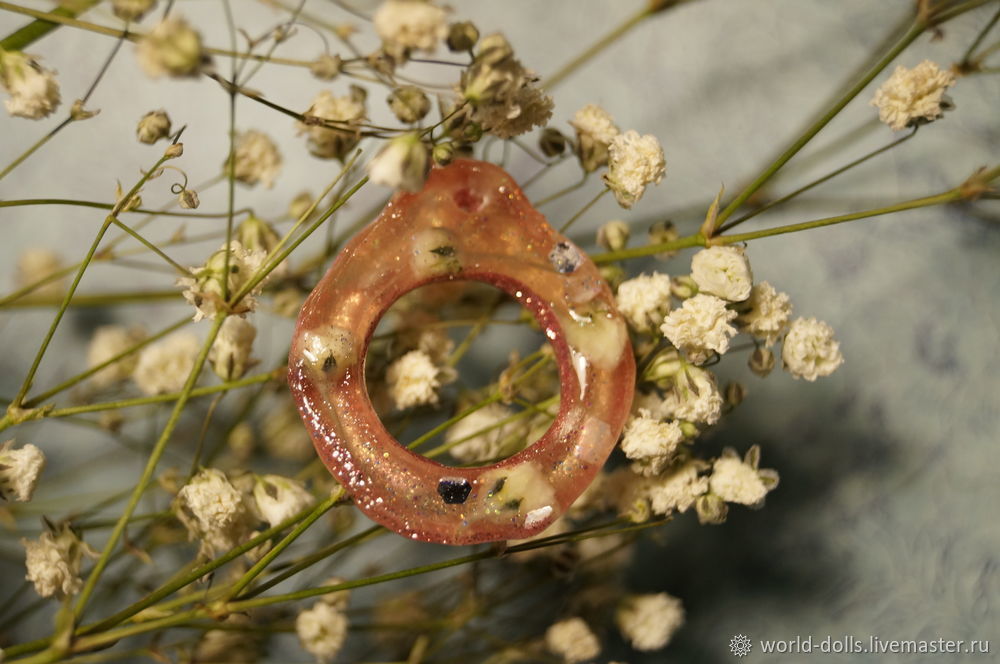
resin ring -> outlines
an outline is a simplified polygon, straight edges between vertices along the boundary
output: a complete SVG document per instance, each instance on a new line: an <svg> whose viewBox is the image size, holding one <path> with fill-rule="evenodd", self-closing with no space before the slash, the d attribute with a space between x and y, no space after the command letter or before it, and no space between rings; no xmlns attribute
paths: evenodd
<svg viewBox="0 0 1000 664"><path fill-rule="evenodd" d="M512 178L496 165L474 161L459 161L432 171L422 192L397 194L376 220L347 244L305 303L299 317L289 359L289 385L321 459L369 518L412 539L449 544L466 544L527 537L541 532L563 513L594 478L615 445L632 403L635 366L626 328L609 289L588 256L554 230L530 204ZM560 377L560 411L547 432L533 445L494 465L469 468L447 467L404 448L389 434L373 409L363 379L368 342L381 316L400 295L428 283L449 280L476 280L501 288L534 314L555 351Z"/></svg>

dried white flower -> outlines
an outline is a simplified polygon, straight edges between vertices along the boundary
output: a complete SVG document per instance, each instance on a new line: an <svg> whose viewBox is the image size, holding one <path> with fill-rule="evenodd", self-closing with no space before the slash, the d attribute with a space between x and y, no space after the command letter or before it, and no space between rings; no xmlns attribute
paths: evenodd
<svg viewBox="0 0 1000 664"><path fill-rule="evenodd" d="M253 495L261 516L273 527L285 521L313 504L314 500L312 494L298 481L277 475L255 476Z"/></svg>
<svg viewBox="0 0 1000 664"><path fill-rule="evenodd" d="M675 309L665 317L660 329L669 341L677 348L685 352L692 363L700 364L710 358L713 351L721 355L728 351L730 337L735 336L738 330L730 323L737 317L737 313L726 308L726 301L712 295L698 294L686 300L679 309Z"/></svg>
<svg viewBox="0 0 1000 664"><path fill-rule="evenodd" d="M656 272L650 275L644 274L621 283L618 288L616 299L618 309L634 329L639 332L650 332L656 329L662 324L671 304L671 281L668 275Z"/></svg>
<svg viewBox="0 0 1000 664"><path fill-rule="evenodd" d="M625 598L619 606L615 616L616 622L623 635L629 640L635 649L643 651L657 650L667 645L677 630L683 625L685 617L682 601L665 593L654 594L632 595Z"/></svg>
<svg viewBox="0 0 1000 664"><path fill-rule="evenodd" d="M600 106L593 104L587 104L575 113L569 123L577 131L578 135L585 135L602 144L607 148L610 144L621 132L610 114Z"/></svg>
<svg viewBox="0 0 1000 664"><path fill-rule="evenodd" d="M831 375L845 361L839 349L839 343L834 338L834 331L828 324L813 318L797 318L791 325L782 345L782 357L784 369L796 378L802 378L813 383L818 377Z"/></svg>
<svg viewBox="0 0 1000 664"><path fill-rule="evenodd" d="M18 51L0 51L0 84L10 94L10 98L4 101L7 111L13 116L35 119L40 119L46 117L55 111L61 100L58 83L55 78L55 72L42 67L35 58Z"/></svg>
<svg viewBox="0 0 1000 664"><path fill-rule="evenodd" d="M197 76L208 57L203 52L200 34L190 26L186 20L178 16L175 12L161 22L138 42L136 52L140 66L148 76L155 78L165 75L176 77L184 77Z"/></svg>
<svg viewBox="0 0 1000 664"><path fill-rule="evenodd" d="M218 469L208 468L200 471L178 492L175 503L178 518L188 530L190 540L199 540L201 555L206 556L230 549L245 540L252 532L253 518L249 502L239 490L229 481L224 473Z"/></svg>
<svg viewBox="0 0 1000 664"><path fill-rule="evenodd" d="M749 263L742 248L727 246L715 246L698 251L691 260L692 277L701 292L719 297L733 302L746 300L750 296L753 278Z"/></svg>
<svg viewBox="0 0 1000 664"><path fill-rule="evenodd" d="M723 400L713 375L708 371L688 365L684 371L679 373L664 398L657 414L662 417L670 417L691 422L703 422L709 425L716 424L721 414Z"/></svg>
<svg viewBox="0 0 1000 664"><path fill-rule="evenodd" d="M759 457L759 448L755 445L742 460L732 448L726 448L718 459L714 462L709 483L711 492L726 502L735 503L756 507L761 505L767 493L778 485L778 473L771 469L758 469Z"/></svg>
<svg viewBox="0 0 1000 664"><path fill-rule="evenodd" d="M262 182L266 187L271 188L280 170L283 161L276 145L268 135L260 131L254 130L237 133L234 144L235 161L234 174L235 179L251 186Z"/></svg>
<svg viewBox="0 0 1000 664"><path fill-rule="evenodd" d="M253 324L246 320L237 316L226 317L210 350L208 358L216 375L226 381L240 379L253 363L250 356L256 335L256 329Z"/></svg>
<svg viewBox="0 0 1000 664"><path fill-rule="evenodd" d="M62 261L58 254L47 248L31 248L23 251L18 258L17 265L16 282L19 288L25 288L46 281L44 285L34 288L32 292L38 297L60 297L66 292L66 278L54 276L63 270L64 266Z"/></svg>
<svg viewBox="0 0 1000 664"><path fill-rule="evenodd" d="M131 22L136 22L140 20L156 6L156 0L112 0L112 12L120 19Z"/></svg>
<svg viewBox="0 0 1000 664"><path fill-rule="evenodd" d="M325 53L310 64L310 71L313 76L321 80L333 80L341 73L343 65L342 58L338 55L332 55Z"/></svg>
<svg viewBox="0 0 1000 664"><path fill-rule="evenodd" d="M709 488L709 478L698 475L705 469L705 463L694 458L669 469L660 476L650 479L645 487L653 514L668 516L674 512L683 513L690 508L698 497L706 493Z"/></svg>
<svg viewBox="0 0 1000 664"><path fill-rule="evenodd" d="M193 320L197 321L207 317L213 317L218 311L226 310L232 314L241 314L253 311L256 307L255 295L259 294L263 286L264 280L257 284L235 307L228 309L222 298L224 278L228 276L228 292L230 297L244 287L263 266L267 253L263 248L254 250L247 249L237 240L230 242L230 253L228 259L228 273L226 270L227 262L225 245L211 255L203 267L191 267L192 277L183 277L177 280L176 285L185 288L182 296L196 308Z"/></svg>
<svg viewBox="0 0 1000 664"><path fill-rule="evenodd" d="M484 130L504 139L525 133L535 126L543 126L552 115L553 100L534 85L538 78L514 57L512 47L501 34L493 34L482 39L474 64L463 71L457 90L460 96L473 107L469 119L480 124Z"/></svg>
<svg viewBox="0 0 1000 664"><path fill-rule="evenodd" d="M407 353L391 364L387 369L386 378L390 395L396 408L400 410L414 406L438 403L437 389L441 386L438 368L428 354L422 351L415 350Z"/></svg>
<svg viewBox="0 0 1000 664"><path fill-rule="evenodd" d="M456 443L448 449L452 457L464 463L480 463L501 457L512 452L511 441L507 440L512 425L500 425L499 423L514 414L511 410L499 403L492 403L479 409L452 425L446 433L445 440L447 444Z"/></svg>
<svg viewBox="0 0 1000 664"><path fill-rule="evenodd" d="M646 476L658 475L673 458L678 447L684 439L684 435L679 425L675 421L664 422L652 417L649 411L641 409L638 416L631 418L624 430L621 446L627 458L635 462L631 466L633 471Z"/></svg>
<svg viewBox="0 0 1000 664"><path fill-rule="evenodd" d="M777 292L768 282L764 281L753 286L747 303L749 309L739 315L737 322L742 330L764 341L766 346L773 345L781 334L787 329L792 309L789 296L784 293Z"/></svg>
<svg viewBox="0 0 1000 664"><path fill-rule="evenodd" d="M31 444L26 444L18 449L14 449L14 440L8 440L0 445L0 498L4 501L16 500L22 502L26 502L30 500L33 494L40 475L46 464L45 456L39 448Z"/></svg>
<svg viewBox="0 0 1000 664"><path fill-rule="evenodd" d="M145 347L140 354L132 378L141 391L148 395L162 394L180 391L194 367L200 344L195 335L184 333L177 333L158 343Z"/></svg>
<svg viewBox="0 0 1000 664"><path fill-rule="evenodd" d="M80 577L80 571L83 556L96 557L96 553L71 530L68 525L64 525L54 532L44 532L37 541L22 538L21 542L26 551L26 579L33 583L36 591L41 597L49 597L55 595L62 597L71 596L82 588L83 583Z"/></svg>
<svg viewBox="0 0 1000 664"><path fill-rule="evenodd" d="M606 223L599 228L597 233L596 240L598 245L610 251L617 251L623 249L626 245L630 236L630 228L627 222L620 220L614 220Z"/></svg>
<svg viewBox="0 0 1000 664"><path fill-rule="evenodd" d="M361 136L361 124L367 115L363 100L354 95L335 97L331 92L324 90L317 95L304 115L309 118L308 122L297 122L296 126L299 134L307 133L307 145L310 153L319 158L344 160L346 156L359 143ZM332 126L322 126L324 121L330 122Z"/></svg>
<svg viewBox="0 0 1000 664"><path fill-rule="evenodd" d="M444 9L424 0L387 0L379 6L373 17L374 29L389 51L396 53L410 49L419 50L432 53L448 34L447 17L448 12Z"/></svg>
<svg viewBox="0 0 1000 664"><path fill-rule="evenodd" d="M549 651L563 659L563 661L571 664L594 659L600 654L601 647L598 639L582 618L576 617L562 620L551 625L547 630L545 636L545 643Z"/></svg>
<svg viewBox="0 0 1000 664"><path fill-rule="evenodd" d="M952 72L940 69L936 63L925 60L912 69L899 65L891 76L878 89L870 104L878 109L880 120L894 130L900 130L907 127L930 122L942 116L944 111L951 107L950 101L945 94L945 90L955 84L956 78Z"/></svg>
<svg viewBox="0 0 1000 664"><path fill-rule="evenodd" d="M315 657L318 662L329 662L335 657L342 647L347 635L348 619L343 612L323 602L317 602L310 609L301 610L296 619L296 632L303 648Z"/></svg>
<svg viewBox="0 0 1000 664"><path fill-rule="evenodd" d="M327 593L318 597L318 601L341 611L346 610L350 599L351 589ZM319 586L336 586L345 582L344 578L338 576L334 576L328 578L319 584Z"/></svg>
<svg viewBox="0 0 1000 664"><path fill-rule="evenodd" d="M151 111L145 114L140 120L137 126L136 134L139 141L145 144L152 144L159 140L168 136L171 129L171 122L167 113L162 110Z"/></svg>
<svg viewBox="0 0 1000 664"><path fill-rule="evenodd" d="M425 117L431 108L431 102L427 95L421 88L411 85L403 85L393 89L387 99L387 103L395 116L402 122L409 124L416 123Z"/></svg>
<svg viewBox="0 0 1000 664"><path fill-rule="evenodd" d="M87 356L88 368L96 367L131 348L146 338L146 331L141 327L127 328L118 324L98 327L88 347ZM131 376L138 363L138 354L133 353L100 370L91 376L92 383L99 387L106 387L127 379Z"/></svg>
<svg viewBox="0 0 1000 664"><path fill-rule="evenodd" d="M386 143L379 152L368 164L369 179L373 182L390 187L412 192L420 190L424 183L430 164L428 148L415 132L399 136Z"/></svg>
<svg viewBox="0 0 1000 664"><path fill-rule="evenodd" d="M609 145L609 168L604 177L605 182L614 194L617 201L624 208L631 208L642 196L647 185L659 183L665 174L665 162L663 150L657 138L649 134L641 136L634 130L629 130L616 136Z"/></svg>

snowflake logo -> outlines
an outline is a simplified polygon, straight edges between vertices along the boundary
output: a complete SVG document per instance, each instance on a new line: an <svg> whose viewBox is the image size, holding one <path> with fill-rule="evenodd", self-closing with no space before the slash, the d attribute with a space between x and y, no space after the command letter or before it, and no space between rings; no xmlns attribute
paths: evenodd
<svg viewBox="0 0 1000 664"><path fill-rule="evenodd" d="M745 634L737 634L731 638L729 646L732 654L740 658L749 655L752 649L752 642Z"/></svg>

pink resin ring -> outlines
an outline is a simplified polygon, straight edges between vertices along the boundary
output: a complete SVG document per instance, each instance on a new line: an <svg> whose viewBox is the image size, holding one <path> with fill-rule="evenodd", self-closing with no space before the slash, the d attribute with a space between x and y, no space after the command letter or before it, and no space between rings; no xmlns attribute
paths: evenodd
<svg viewBox="0 0 1000 664"><path fill-rule="evenodd" d="M624 322L614 306L614 298L589 257L550 227L543 216L532 207L511 177L494 164L465 160L432 171L422 192L397 194L377 219L345 247L303 306L289 355L289 384L322 461L370 518L412 539L449 544L466 544L527 537L539 533L559 517L592 481L616 443L632 403L635 366ZM547 432L530 447L494 465L471 468L447 467L406 449L388 433L372 407L363 378L368 342L381 316L402 294L430 282L475 279L505 291L533 313L554 348L560 375L560 411Z"/></svg>

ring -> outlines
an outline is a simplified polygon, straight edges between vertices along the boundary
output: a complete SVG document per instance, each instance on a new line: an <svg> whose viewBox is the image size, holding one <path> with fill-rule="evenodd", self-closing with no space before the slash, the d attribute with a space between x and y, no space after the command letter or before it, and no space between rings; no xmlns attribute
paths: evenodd
<svg viewBox="0 0 1000 664"><path fill-rule="evenodd" d="M289 356L289 386L320 458L369 518L414 540L459 545L529 537L542 531L563 514L601 469L619 437L632 402L635 366L627 331L607 284L586 254L550 227L505 170L485 162L461 160L431 171L421 192L396 194L377 219L348 243L305 302L299 316ZM372 407L363 375L368 344L380 318L400 296L427 283L462 280L486 282L506 292L534 315L553 348L560 375L560 409L552 424L538 441L507 459L482 467L448 467L404 448L387 430Z"/></svg>

